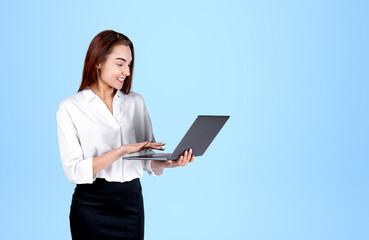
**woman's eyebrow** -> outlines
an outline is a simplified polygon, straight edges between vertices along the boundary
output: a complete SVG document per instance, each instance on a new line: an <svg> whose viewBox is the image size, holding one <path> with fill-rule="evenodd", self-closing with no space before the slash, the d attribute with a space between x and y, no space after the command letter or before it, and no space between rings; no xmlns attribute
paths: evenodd
<svg viewBox="0 0 369 240"><path fill-rule="evenodd" d="M119 58L114 59L117 60L123 60L124 62L128 62L123 58L119 57Z"/></svg>

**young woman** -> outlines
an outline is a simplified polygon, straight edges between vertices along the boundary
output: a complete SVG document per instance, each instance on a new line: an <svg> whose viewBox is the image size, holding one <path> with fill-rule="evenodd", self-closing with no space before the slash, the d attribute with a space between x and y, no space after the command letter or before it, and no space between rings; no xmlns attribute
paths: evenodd
<svg viewBox="0 0 369 240"><path fill-rule="evenodd" d="M144 210L140 179L145 169L150 175L159 176L163 174L163 169L184 166L195 160L191 149L185 152L176 161L132 160L122 160L123 155L142 151L163 150L164 143L156 143L153 134L151 122L145 103L141 95L131 91L132 77L134 62L134 50L132 42L124 35L107 29L94 37L86 54L81 85L77 93L61 101L56 114L58 126L58 137L61 159L64 171L68 180L76 185L72 199L69 216L72 239L144 239Z"/></svg>

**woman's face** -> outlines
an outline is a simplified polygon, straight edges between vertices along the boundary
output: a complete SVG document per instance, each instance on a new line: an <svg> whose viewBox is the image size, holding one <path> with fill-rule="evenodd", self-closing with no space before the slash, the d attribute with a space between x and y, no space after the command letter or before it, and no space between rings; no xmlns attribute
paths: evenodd
<svg viewBox="0 0 369 240"><path fill-rule="evenodd" d="M113 47L111 54L107 55L105 61L98 64L97 69L99 69L97 73L98 75L98 81L106 84L113 88L117 89L121 89L124 83L124 79L130 75L130 65L132 60L132 56L131 51L129 47L124 45L117 45Z"/></svg>

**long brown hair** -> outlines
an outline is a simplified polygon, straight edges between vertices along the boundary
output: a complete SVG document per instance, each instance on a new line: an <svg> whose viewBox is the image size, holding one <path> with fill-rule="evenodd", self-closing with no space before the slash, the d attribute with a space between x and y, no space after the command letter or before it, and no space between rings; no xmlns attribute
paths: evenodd
<svg viewBox="0 0 369 240"><path fill-rule="evenodd" d="M131 51L132 59L130 67L130 74L124 82L123 86L120 90L127 94L129 93L131 88L134 65L134 50L132 42L130 41L128 37L120 33L116 32L112 30L105 30L96 35L91 42L88 49L86 56L83 70L82 81L78 92L91 85L97 82L97 78L96 65L101 62L105 61L107 55L109 55L112 51L114 46L121 44L129 47Z"/></svg>

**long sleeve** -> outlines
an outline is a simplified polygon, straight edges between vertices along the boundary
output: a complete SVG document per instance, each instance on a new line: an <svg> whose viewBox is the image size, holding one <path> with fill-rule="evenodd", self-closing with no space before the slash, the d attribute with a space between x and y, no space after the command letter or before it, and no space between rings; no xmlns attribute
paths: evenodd
<svg viewBox="0 0 369 240"><path fill-rule="evenodd" d="M68 180L72 183L78 184L85 183L93 183L93 158L84 158L83 152L79 141L78 134L72 120L67 112L62 111L58 110L56 116L57 120L58 132L58 138L60 154L63 167L66 176Z"/></svg>

